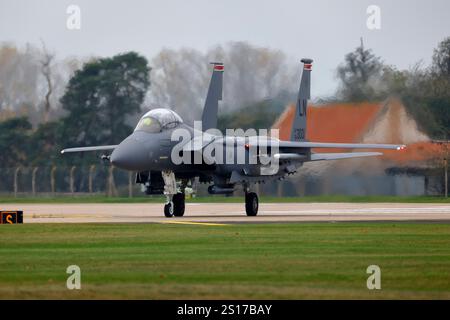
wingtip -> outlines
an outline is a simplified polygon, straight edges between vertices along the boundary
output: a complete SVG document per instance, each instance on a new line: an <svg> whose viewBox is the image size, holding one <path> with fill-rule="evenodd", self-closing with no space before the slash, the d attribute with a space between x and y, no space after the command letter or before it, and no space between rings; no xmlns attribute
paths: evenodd
<svg viewBox="0 0 450 320"><path fill-rule="evenodd" d="M61 150L60 153L63 154L65 153L65 150Z"/></svg>
<svg viewBox="0 0 450 320"><path fill-rule="evenodd" d="M401 145L397 147L397 150L402 151L400 150L405 150L406 149L406 145Z"/></svg>

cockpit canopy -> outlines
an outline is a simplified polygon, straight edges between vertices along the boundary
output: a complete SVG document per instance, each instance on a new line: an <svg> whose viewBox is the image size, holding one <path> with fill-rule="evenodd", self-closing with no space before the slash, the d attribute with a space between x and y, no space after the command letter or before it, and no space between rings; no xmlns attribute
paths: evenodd
<svg viewBox="0 0 450 320"><path fill-rule="evenodd" d="M149 111L141 118L134 131L143 131L151 133L155 133L160 132L166 129L174 128L183 122L180 116L173 111L168 109L161 108L157 108Z"/></svg>

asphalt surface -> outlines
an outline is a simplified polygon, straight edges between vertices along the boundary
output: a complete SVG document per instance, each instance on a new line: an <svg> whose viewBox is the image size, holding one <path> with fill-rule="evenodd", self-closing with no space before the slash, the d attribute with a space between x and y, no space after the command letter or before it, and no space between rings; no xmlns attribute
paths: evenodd
<svg viewBox="0 0 450 320"><path fill-rule="evenodd" d="M0 204L0 210L24 210L24 223L201 223L205 224L226 223L311 222L366 221L423 221L450 222L450 204L416 203L261 203L257 217L246 217L244 204L234 203L187 203L185 217L175 218L165 218L163 214L163 204L144 203L122 204L93 204Z"/></svg>

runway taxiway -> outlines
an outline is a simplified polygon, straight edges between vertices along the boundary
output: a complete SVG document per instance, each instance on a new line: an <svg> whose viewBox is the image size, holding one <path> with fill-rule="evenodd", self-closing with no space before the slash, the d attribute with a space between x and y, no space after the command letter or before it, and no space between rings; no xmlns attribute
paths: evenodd
<svg viewBox="0 0 450 320"><path fill-rule="evenodd" d="M450 204L422 203L261 203L257 217L246 217L244 205L239 203L187 203L185 217L173 218L164 218L163 213L163 204L147 203L117 204L90 203L88 204L0 204L0 210L24 210L24 223L201 223L210 225L232 223L320 222L357 221L431 221L450 222Z"/></svg>

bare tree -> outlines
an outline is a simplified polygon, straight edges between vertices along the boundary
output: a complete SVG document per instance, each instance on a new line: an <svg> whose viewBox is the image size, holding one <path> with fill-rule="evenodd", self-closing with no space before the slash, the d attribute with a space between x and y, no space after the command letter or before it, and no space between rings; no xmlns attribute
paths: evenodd
<svg viewBox="0 0 450 320"><path fill-rule="evenodd" d="M20 50L12 44L2 43L0 46L0 112L5 112L15 114L21 114L21 110L29 109L33 109L39 100L38 95L38 83L39 65L37 61L39 54L38 50L32 46L28 44Z"/></svg>
<svg viewBox="0 0 450 320"><path fill-rule="evenodd" d="M448 37L441 42L440 42L438 46L434 51L432 68L433 72L440 76L446 76L448 80L450 76L450 37Z"/></svg>
<svg viewBox="0 0 450 320"><path fill-rule="evenodd" d="M151 106L167 107L172 109L179 113L185 121L190 122L198 118L203 106L203 99L206 95L209 74L207 60L201 52L191 49L181 49L177 51L168 49L164 49L152 60L151 87L149 101Z"/></svg>
<svg viewBox="0 0 450 320"><path fill-rule="evenodd" d="M286 56L280 51L262 47L253 46L245 42L231 42L224 45L219 45L203 53L193 49L184 48L179 50L163 49L152 61L152 71L151 75L152 85L147 102L154 105L173 108L188 122L199 119L204 103L211 71L208 62L213 61L220 61L225 63L223 111L234 111L247 105L266 98L273 97L283 91L296 91L296 87L292 85L298 78L299 66L289 62Z"/></svg>
<svg viewBox="0 0 450 320"><path fill-rule="evenodd" d="M337 75L340 82L340 86L338 91L338 95L342 100L353 101L360 101L371 100L375 98L374 81L382 77L383 65L381 59L373 54L372 50L364 48L363 40L361 37L361 44L352 52L348 53L345 57L345 62L337 68Z"/></svg>
<svg viewBox="0 0 450 320"><path fill-rule="evenodd" d="M49 116L51 108L51 104L50 99L53 91L52 74L52 65L54 58L54 54L49 53L45 45L44 41L41 40L42 44L43 56L42 60L40 60L41 66L41 72L45 79L47 84L47 90L45 95L44 112L44 123L47 123L49 120Z"/></svg>

